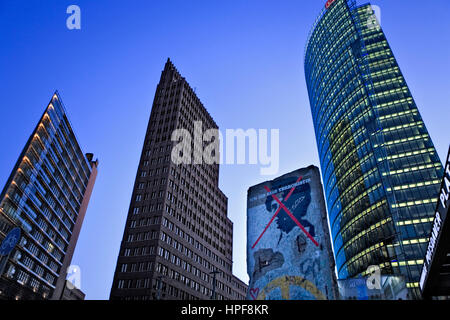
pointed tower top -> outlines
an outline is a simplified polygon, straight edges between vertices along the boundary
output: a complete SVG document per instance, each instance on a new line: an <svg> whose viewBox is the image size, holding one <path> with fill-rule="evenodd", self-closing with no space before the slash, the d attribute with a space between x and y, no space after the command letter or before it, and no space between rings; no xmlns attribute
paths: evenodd
<svg viewBox="0 0 450 320"><path fill-rule="evenodd" d="M170 58L171 57L168 57L166 62L166 66L169 66L175 68L174 64L173 63Z"/></svg>
<svg viewBox="0 0 450 320"><path fill-rule="evenodd" d="M170 58L168 58L165 65L164 70L164 72L174 71L177 76L180 77L180 75L177 69Z"/></svg>

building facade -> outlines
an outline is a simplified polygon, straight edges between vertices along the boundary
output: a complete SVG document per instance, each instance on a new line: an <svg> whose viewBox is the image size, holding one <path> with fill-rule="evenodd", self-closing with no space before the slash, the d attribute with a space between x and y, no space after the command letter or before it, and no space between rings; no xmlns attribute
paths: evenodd
<svg viewBox="0 0 450 320"><path fill-rule="evenodd" d="M423 267L419 284L421 289L423 299L443 299L450 300L450 222L448 218L450 203L450 146L444 165L445 169L439 193L430 239L428 244Z"/></svg>
<svg viewBox="0 0 450 320"><path fill-rule="evenodd" d="M231 297L228 297L232 300L245 300L247 295L248 288L247 284L237 277L233 275L231 289L232 287L232 293Z"/></svg>
<svg viewBox="0 0 450 320"><path fill-rule="evenodd" d="M58 93L55 92L21 154L1 194L0 201L0 236L3 240L10 230L19 227L21 231L20 240L9 255L1 258L6 262L0 278L0 299L60 299L65 285L67 270L70 265L81 227L96 178L98 161L93 159L93 154L83 154L67 117L65 109Z"/></svg>
<svg viewBox="0 0 450 320"><path fill-rule="evenodd" d="M244 299L241 286L245 284L239 282L232 276L232 238L233 224L227 216L227 198L218 187L219 164L191 163L176 164L172 159L172 152L177 144L172 139L172 132L176 129L183 129L190 137L203 130L218 128L216 124L185 79L179 73L169 59L166 64L157 87L137 173L111 291L110 299L140 300L157 299L185 300L198 299L211 299L215 287L215 299ZM184 139L182 143L186 143L195 151L188 156L195 158L199 148L196 141ZM201 120L201 128L197 126Z"/></svg>
<svg viewBox="0 0 450 320"><path fill-rule="evenodd" d="M60 299L61 300L71 300L76 301L85 300L85 293L80 290L80 289L76 287L68 280L66 280L62 295Z"/></svg>
<svg viewBox="0 0 450 320"><path fill-rule="evenodd" d="M382 273L404 275L410 291L410 298L418 297L419 278L431 228L436 200L443 168L420 114L385 36L375 16L370 4L357 6L354 0L329 0L316 20L307 42L305 56L305 72L327 202L338 275L340 279L366 275L369 265L379 266Z"/></svg>
<svg viewBox="0 0 450 320"><path fill-rule="evenodd" d="M251 300L259 300L263 299L274 300L338 300L338 289L336 280L334 259L332 249L322 184L319 170L315 165L292 172L249 188L247 204L247 267L250 283L247 297Z"/></svg>

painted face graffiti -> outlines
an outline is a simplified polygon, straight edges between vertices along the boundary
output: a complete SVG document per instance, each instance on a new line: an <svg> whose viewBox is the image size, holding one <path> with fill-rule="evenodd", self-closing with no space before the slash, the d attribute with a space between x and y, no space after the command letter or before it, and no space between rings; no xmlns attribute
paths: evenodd
<svg viewBox="0 0 450 320"><path fill-rule="evenodd" d="M311 201L311 189L309 183L305 183L297 186L292 190L286 190L281 194L280 198L285 200L283 203L288 210L282 210L277 216L277 225L279 230L281 231L280 236L280 241L282 237L283 232L287 234L291 232L293 228L297 226L296 221L291 217L287 211L290 211L299 223L308 230L308 232L313 238L315 235L315 228L306 217L307 211ZM275 212L280 209L281 204L275 199L273 195L271 195L266 198L266 209L270 212ZM288 178L280 181L276 184L284 185L295 183L295 178ZM277 185L271 187L277 189Z"/></svg>

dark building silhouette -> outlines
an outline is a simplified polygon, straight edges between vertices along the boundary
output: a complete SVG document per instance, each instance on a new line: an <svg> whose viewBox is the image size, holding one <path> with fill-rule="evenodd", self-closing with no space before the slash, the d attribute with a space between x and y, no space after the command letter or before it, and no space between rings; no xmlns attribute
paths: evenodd
<svg viewBox="0 0 450 320"><path fill-rule="evenodd" d="M85 300L85 293L83 292L78 288L73 285L70 281L66 280L65 287L64 285L63 293L60 299L61 300Z"/></svg>
<svg viewBox="0 0 450 320"><path fill-rule="evenodd" d="M98 161L93 159L93 154L83 154L70 124L63 104L57 91L49 103L24 148L0 196L0 242L14 228L20 228L20 239L9 254L1 257L1 261L6 263L0 276L0 299L22 299L31 300L50 299L59 300L62 296L67 274L86 212L97 174Z"/></svg>
<svg viewBox="0 0 450 320"><path fill-rule="evenodd" d="M215 299L245 299L246 285L232 275L232 238L233 224L227 216L227 198L218 187L219 164L175 164L172 160L172 150L177 143L171 141L172 132L176 129L186 129L194 138L194 121L201 121L203 130L219 128L185 79L178 72L172 62L168 59L157 87L137 173L111 291L110 299L140 300L157 299L211 299L215 287ZM200 151L194 148L196 142L191 140L193 150Z"/></svg>

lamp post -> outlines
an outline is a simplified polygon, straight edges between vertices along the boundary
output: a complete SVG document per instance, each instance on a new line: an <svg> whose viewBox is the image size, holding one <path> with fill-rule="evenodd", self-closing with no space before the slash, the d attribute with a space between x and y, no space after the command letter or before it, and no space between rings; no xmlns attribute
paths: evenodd
<svg viewBox="0 0 450 320"><path fill-rule="evenodd" d="M157 300L160 300L161 295L162 283L162 279L165 277L162 275L160 275L156 278L158 279L157 294Z"/></svg>
<svg viewBox="0 0 450 320"><path fill-rule="evenodd" d="M215 300L216 298L216 274L220 273L216 268L216 270L209 273L213 275L213 286L212 291L211 300Z"/></svg>

